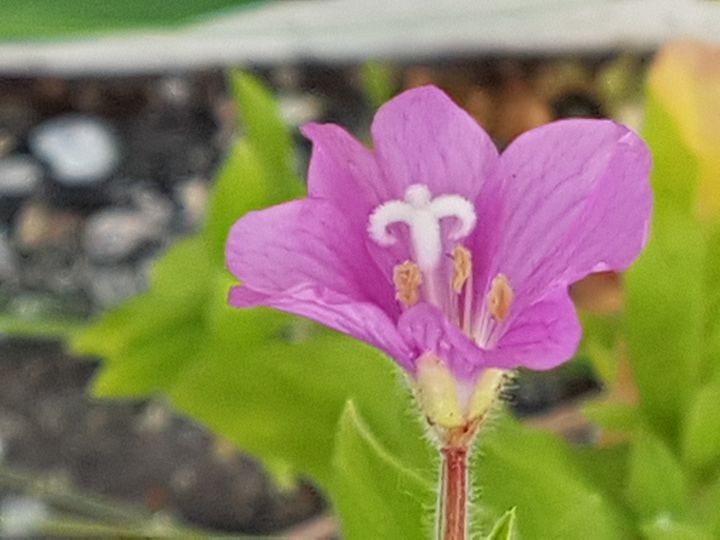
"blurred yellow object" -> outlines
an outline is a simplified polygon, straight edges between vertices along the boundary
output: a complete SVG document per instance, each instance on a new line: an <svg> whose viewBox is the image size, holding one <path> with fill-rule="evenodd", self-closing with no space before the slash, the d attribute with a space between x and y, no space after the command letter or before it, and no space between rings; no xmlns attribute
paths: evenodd
<svg viewBox="0 0 720 540"><path fill-rule="evenodd" d="M698 211L703 219L720 219L720 47L689 40L668 43L657 55L649 75L649 92L658 100L675 121L681 134L690 150L697 155L699 168L697 195Z"/></svg>

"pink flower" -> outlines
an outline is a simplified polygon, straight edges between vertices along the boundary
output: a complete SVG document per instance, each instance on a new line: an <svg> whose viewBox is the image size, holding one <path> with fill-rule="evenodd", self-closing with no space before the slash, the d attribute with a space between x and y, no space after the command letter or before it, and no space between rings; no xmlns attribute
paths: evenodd
<svg viewBox="0 0 720 540"><path fill-rule="evenodd" d="M593 272L626 269L639 254L647 238L652 198L648 183L651 160L647 147L631 130L607 120L564 120L522 134L500 156L488 135L441 91L430 86L404 92L379 110L372 125L373 150L366 149L338 125L307 124L302 131L314 144L309 170L308 197L246 215L233 226L227 246L227 266L243 284L230 290L230 303L237 307L267 306L309 318L380 348L410 373L415 375L418 357L430 352L445 362L456 380L473 381L487 368L507 369L522 366L538 370L551 368L569 359L575 352L582 332L568 290L569 285Z"/></svg>

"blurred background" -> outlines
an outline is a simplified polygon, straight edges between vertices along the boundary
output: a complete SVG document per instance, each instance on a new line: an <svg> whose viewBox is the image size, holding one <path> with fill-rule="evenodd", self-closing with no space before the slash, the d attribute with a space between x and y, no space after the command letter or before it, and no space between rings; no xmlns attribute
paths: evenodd
<svg viewBox="0 0 720 540"><path fill-rule="evenodd" d="M117 523L141 523L160 532L198 530L320 538L337 534L321 494L308 482L284 490L271 483L257 462L170 408L163 398L106 401L89 397L87 390L101 359L75 357L67 352L63 341L88 322L147 289L151 263L174 242L201 229L216 173L238 134L235 105L227 72L234 67L255 75L272 89L285 122L293 129L298 172L303 176L310 149L295 128L308 121L336 122L362 135L378 105L403 89L430 83L440 86L486 128L501 148L522 132L561 117L611 117L638 129L642 123L644 79L654 55L666 42L683 37L720 42L720 4L687 0L395 0L279 0L132 0L100 2L92 0L2 0L0 22L0 530L7 536L29 535L39 522L56 534L123 535L132 532ZM601 389L589 364L581 359L556 372L520 375L508 399L515 413L581 441L593 437L592 430L575 411L576 400ZM573 290L577 303L591 311L614 312L623 304L618 276L599 274Z"/></svg>

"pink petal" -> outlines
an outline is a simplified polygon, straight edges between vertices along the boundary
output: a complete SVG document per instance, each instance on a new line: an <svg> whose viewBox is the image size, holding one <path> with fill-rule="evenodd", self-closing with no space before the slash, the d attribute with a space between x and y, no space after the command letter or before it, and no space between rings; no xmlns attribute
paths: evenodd
<svg viewBox="0 0 720 540"><path fill-rule="evenodd" d="M329 202L315 199L302 199L245 215L231 229L226 249L226 261L229 269L245 286L256 292L274 296L301 286L310 286L335 292L355 301L374 303L392 316L398 312L392 287L370 260L365 245L365 230L357 231L350 226L342 213Z"/></svg>
<svg viewBox="0 0 720 540"><path fill-rule="evenodd" d="M308 174L308 186L309 196L329 200L357 226L365 231L369 214L374 208L392 197L383 181L381 173L371 152L340 127L332 124L308 124L302 127L302 133L312 141L313 147Z"/></svg>
<svg viewBox="0 0 720 540"><path fill-rule="evenodd" d="M413 349L416 358L427 351L435 354L446 362L451 372L460 380L471 380L483 369L487 366L484 357L484 352L478 347L454 325L450 323L440 310L429 304L421 303L409 309L402 315L398 324L399 331L404 340Z"/></svg>
<svg viewBox="0 0 720 540"><path fill-rule="evenodd" d="M401 242L389 249L379 246L368 237L367 232L369 216L376 207L385 202L394 198L377 165L375 156L342 128L332 124L306 124L301 131L313 142L313 149L308 172L308 189L311 197L329 200L344 215L351 227L364 236L366 248L375 264L380 268L386 282L390 285L393 266L402 262L408 258L406 243Z"/></svg>
<svg viewBox="0 0 720 540"><path fill-rule="evenodd" d="M391 356L403 367L408 370L412 369L413 354L400 336L394 324L387 314L375 305L367 302L359 302L343 295L316 285L300 285L294 288L275 295L268 295L256 292L244 286L233 287L230 292L229 302L232 306L243 308L261 306L269 307L308 318L373 345Z"/></svg>
<svg viewBox="0 0 720 540"><path fill-rule="evenodd" d="M394 198L403 198L407 186L418 183L427 185L433 196L449 193L461 195L473 202L485 181L492 176L498 160L496 147L483 129L445 94L434 86L426 86L404 92L380 108L375 117L371 130L377 159L384 176L384 180Z"/></svg>
<svg viewBox="0 0 720 540"><path fill-rule="evenodd" d="M581 337L581 328L572 301L565 290L556 290L554 293L524 309L512 322L496 347L486 352L486 361L489 366L508 369L522 366L536 370L544 370L552 368L571 358L576 351Z"/></svg>
<svg viewBox="0 0 720 540"><path fill-rule="evenodd" d="M648 179L651 163L649 151L640 138L626 128L610 121L590 120L568 120L553 123L523 134L501 156L499 196L503 205L495 223L480 223L479 227L487 227L496 238L487 244L497 246L485 279L485 284L499 273L506 274L514 291L516 300L511 313L517 313L555 289L561 289L590 273L603 270L624 270L635 259L646 242L652 202Z"/></svg>
<svg viewBox="0 0 720 540"><path fill-rule="evenodd" d="M315 199L303 199L248 214L236 223L230 233L226 253L227 266L244 285L231 289L230 303L237 307L268 306L312 319L374 345L391 355L402 365L409 365L410 354L400 337L391 318L397 310L393 291L379 276L364 247L364 229L358 234L331 202Z"/></svg>

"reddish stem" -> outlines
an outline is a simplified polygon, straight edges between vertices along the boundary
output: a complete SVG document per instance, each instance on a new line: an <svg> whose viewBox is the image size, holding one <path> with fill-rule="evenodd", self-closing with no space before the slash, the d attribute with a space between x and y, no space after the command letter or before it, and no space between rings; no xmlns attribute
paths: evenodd
<svg viewBox="0 0 720 540"><path fill-rule="evenodd" d="M468 502L468 455L469 451L467 446L447 446L441 449L443 459L442 472L441 499L440 503L442 509L438 526L438 532L441 532L443 540L467 540Z"/></svg>

